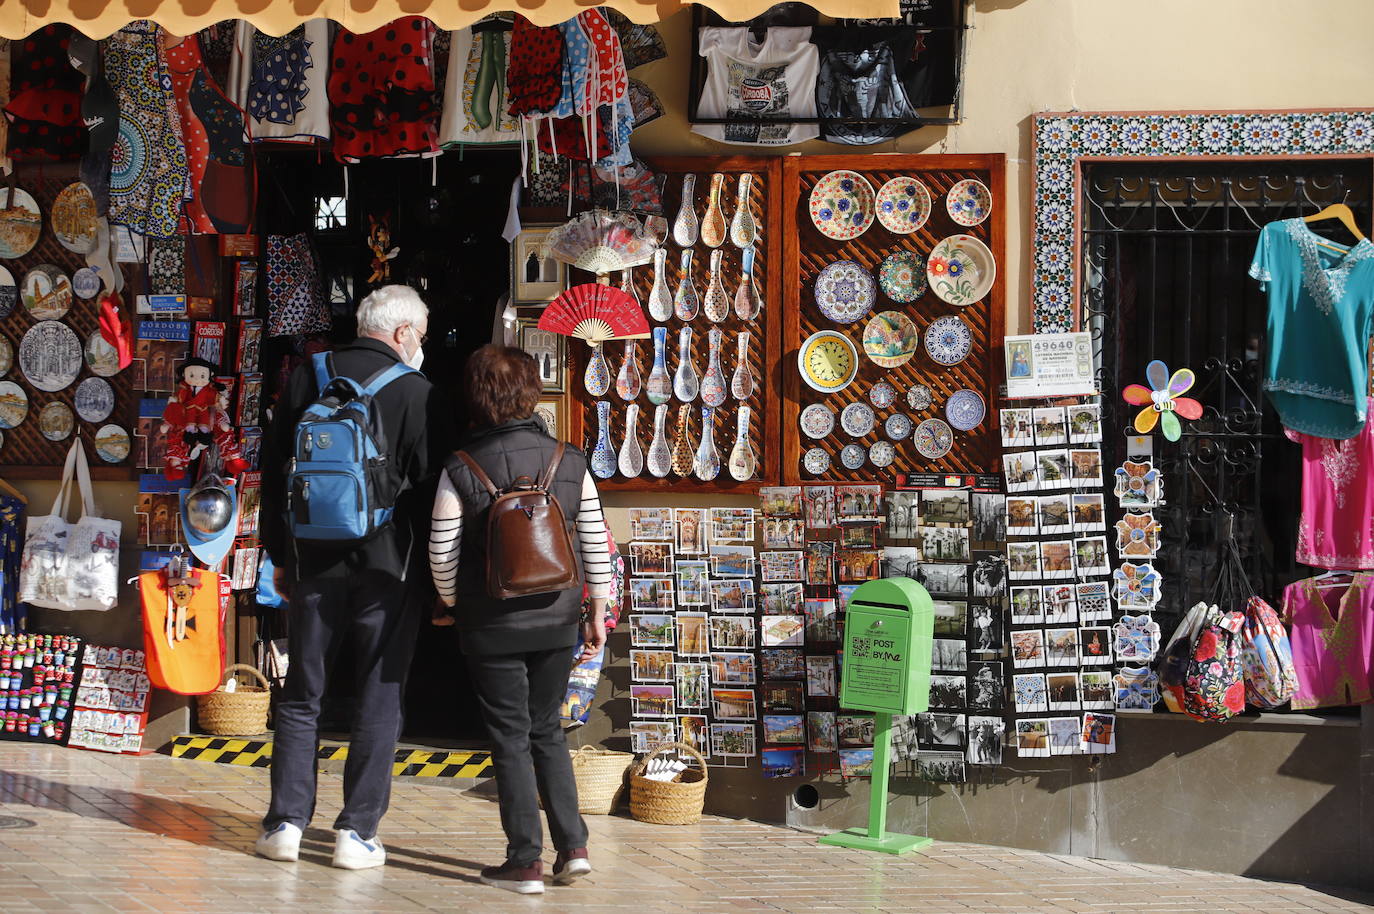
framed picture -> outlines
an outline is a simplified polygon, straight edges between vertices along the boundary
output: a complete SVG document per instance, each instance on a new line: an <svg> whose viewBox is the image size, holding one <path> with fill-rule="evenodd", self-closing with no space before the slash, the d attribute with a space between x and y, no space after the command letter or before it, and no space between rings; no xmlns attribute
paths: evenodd
<svg viewBox="0 0 1374 914"><path fill-rule="evenodd" d="M555 298L565 287L568 267L550 257L543 256L541 248L547 236L558 224L525 226L515 240L512 252L512 300L517 303L530 302L548 302Z"/></svg>
<svg viewBox="0 0 1374 914"><path fill-rule="evenodd" d="M566 341L562 335L548 331L537 329L538 315L524 312L517 318L518 346L536 360L543 392L548 393L563 393L565 389Z"/></svg>
<svg viewBox="0 0 1374 914"><path fill-rule="evenodd" d="M567 440L566 413L563 400L559 399L542 399L536 404L535 415L543 420L551 436L561 441Z"/></svg>

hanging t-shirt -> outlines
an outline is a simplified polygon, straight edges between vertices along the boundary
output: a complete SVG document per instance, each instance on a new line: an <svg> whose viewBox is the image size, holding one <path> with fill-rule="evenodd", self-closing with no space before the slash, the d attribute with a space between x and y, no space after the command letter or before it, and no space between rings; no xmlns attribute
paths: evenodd
<svg viewBox="0 0 1374 914"><path fill-rule="evenodd" d="M914 30L902 28L867 29L827 27L815 30L815 42L820 50L820 68L817 93L817 108L822 117L841 119L866 118L890 120L901 119L913 122L906 124L886 124L827 122L823 131L826 141L854 145L867 145L894 138L916 128L917 113L908 100L901 74L911 61L913 47L918 38Z"/></svg>
<svg viewBox="0 0 1374 914"><path fill-rule="evenodd" d="M1311 578L1296 582L1285 588L1283 608L1285 620L1289 625L1294 667L1300 684L1290 703L1293 710L1361 704L1374 700L1374 575L1356 574L1348 586L1318 586L1319 582Z"/></svg>
<svg viewBox="0 0 1374 914"><path fill-rule="evenodd" d="M1272 222L1263 228L1249 272L1268 293L1268 349L1263 386L1285 426L1296 431L1325 438L1346 439L1358 435L1366 423L1368 374L1367 350L1374 313L1374 246L1367 238L1350 247L1317 236L1301 218Z"/></svg>
<svg viewBox="0 0 1374 914"><path fill-rule="evenodd" d="M705 27L699 31L699 53L707 62L707 73L697 112L700 117L742 119L740 124L695 124L692 131L728 143L775 146L794 144L820 136L818 123L775 124L758 123L756 119L816 117L815 97L819 68L818 50L811 42L811 27L770 27L762 43L755 43L748 28Z"/></svg>
<svg viewBox="0 0 1374 914"><path fill-rule="evenodd" d="M1361 432L1352 438L1338 440L1313 436L1287 429L1286 436L1302 446L1303 460L1302 505L1298 531L1296 557L1300 564L1329 569L1359 570L1374 569L1374 422L1367 422Z"/></svg>
<svg viewBox="0 0 1374 914"><path fill-rule="evenodd" d="M509 60L511 21L489 19L476 24L471 28L450 32L450 54L445 86L439 142L442 146L519 142L521 135L519 121L507 113L506 73Z"/></svg>
<svg viewBox="0 0 1374 914"><path fill-rule="evenodd" d="M280 38L259 33L247 20L238 20L229 78L230 99L249 115L253 141L311 142L330 139L329 103L327 95L330 49L330 22L324 18L306 21Z"/></svg>

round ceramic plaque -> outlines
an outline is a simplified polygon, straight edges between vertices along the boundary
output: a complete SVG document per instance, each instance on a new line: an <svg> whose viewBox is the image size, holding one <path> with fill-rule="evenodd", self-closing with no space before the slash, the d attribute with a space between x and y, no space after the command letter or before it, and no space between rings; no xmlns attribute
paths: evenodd
<svg viewBox="0 0 1374 914"><path fill-rule="evenodd" d="M835 423L835 419L833 411L825 405L818 403L813 403L804 408L800 415L800 425L804 434L813 439L819 439L828 436L833 430Z"/></svg>
<svg viewBox="0 0 1374 914"><path fill-rule="evenodd" d="M112 377L120 371L118 353L114 346L106 341L99 330L95 330L87 339L84 351L86 363L93 374L102 377Z"/></svg>
<svg viewBox="0 0 1374 914"><path fill-rule="evenodd" d="M896 234L909 234L921 228L926 222L930 214L932 205L930 192L923 183L914 177L898 176L886 182L879 190L876 198L877 218L884 227Z"/></svg>
<svg viewBox="0 0 1374 914"><path fill-rule="evenodd" d="M884 422L884 430L888 437L894 441L902 441L909 437L912 433L914 426L913 420L905 414L898 413L891 416Z"/></svg>
<svg viewBox="0 0 1374 914"><path fill-rule="evenodd" d="M980 224L988 218L992 209L992 196L990 190L981 182L974 179L966 179L953 186L946 196L946 209L952 221L961 226L970 227Z"/></svg>
<svg viewBox="0 0 1374 914"><path fill-rule="evenodd" d="M27 331L20 344L18 356L20 368L24 376L35 388L47 392L59 391L69 386L78 376L83 359L82 346L74 331L65 324L50 320L37 323Z"/></svg>
<svg viewBox="0 0 1374 914"><path fill-rule="evenodd" d="M7 375L13 366L14 358L14 350L12 345L7 338L0 337L0 376Z"/></svg>
<svg viewBox="0 0 1374 914"><path fill-rule="evenodd" d="M935 459L945 456L952 449L953 437L951 428L944 420L932 418L923 421L917 427L914 434L914 440L918 453L929 459Z"/></svg>
<svg viewBox="0 0 1374 914"><path fill-rule="evenodd" d="M62 245L69 250L81 254L91 253L97 243L98 227L97 205L92 192L86 184L77 181L63 189L54 201L50 214L50 219L54 234Z"/></svg>
<svg viewBox="0 0 1374 914"><path fill-rule="evenodd" d="M926 272L928 285L940 299L962 308L981 300L991 288L996 276L996 263L990 250L976 237L961 234L948 237L939 242L926 260Z"/></svg>
<svg viewBox="0 0 1374 914"><path fill-rule="evenodd" d="M927 289L926 267L924 258L912 251L899 251L888 255L883 261L879 270L879 285L886 296L897 303L909 303L918 299Z"/></svg>
<svg viewBox="0 0 1374 914"><path fill-rule="evenodd" d="M76 411L82 420L92 423L102 422L110 416L115 404L115 393L109 382L98 376L84 379L78 386L74 398Z"/></svg>
<svg viewBox="0 0 1374 914"><path fill-rule="evenodd" d="M862 445L851 443L842 448L839 457L841 463L846 469L857 470L863 466L867 457L866 449Z"/></svg>
<svg viewBox="0 0 1374 914"><path fill-rule="evenodd" d="M72 277L72 283L74 294L80 299L89 300L93 298L100 292L102 285L98 273L90 267L83 267L75 272Z"/></svg>
<svg viewBox="0 0 1374 914"><path fill-rule="evenodd" d="M864 331L863 340L865 354L876 364L885 369L900 367L910 360L917 350L919 342L919 332L910 318L898 311L884 311L874 316L867 324Z"/></svg>
<svg viewBox="0 0 1374 914"><path fill-rule="evenodd" d="M835 331L818 331L804 341L798 350L798 368L804 381L812 388L825 393L833 393L842 390L853 381L859 366L857 349L847 337Z"/></svg>
<svg viewBox="0 0 1374 914"><path fill-rule="evenodd" d="M869 434L873 429L876 419L873 409L865 403L857 402L847 405L842 411L840 421L841 426L846 433L853 437L859 438Z"/></svg>
<svg viewBox="0 0 1374 914"><path fill-rule="evenodd" d="M973 429L982 423L986 415L986 405L981 395L970 389L960 389L950 395L945 405L945 417L953 428L965 431Z"/></svg>
<svg viewBox="0 0 1374 914"><path fill-rule="evenodd" d="M13 275L5 266L0 266L0 318L7 317L12 313L19 298L19 290Z"/></svg>
<svg viewBox="0 0 1374 914"><path fill-rule="evenodd" d="M17 383L10 381L2 381L0 385L0 428L9 429L18 427L24 420L28 411L28 397L24 390Z"/></svg>
<svg viewBox="0 0 1374 914"><path fill-rule="evenodd" d="M58 320L69 311L73 298L73 290L70 280L60 268L51 264L42 264L28 271L22 281L21 294L24 305L35 320Z"/></svg>
<svg viewBox="0 0 1374 914"><path fill-rule="evenodd" d="M861 175L853 171L837 170L824 175L813 188L809 198L809 210L812 222L823 235L836 240L850 240L864 233L873 222L875 213L875 194L871 184Z"/></svg>
<svg viewBox="0 0 1374 914"><path fill-rule="evenodd" d="M96 453L100 458L108 463L121 463L129 456L131 445L129 433L121 426L113 424L108 424L101 427L96 434Z"/></svg>
<svg viewBox="0 0 1374 914"><path fill-rule="evenodd" d="M0 187L0 259L17 259L29 253L37 242L41 233L42 219L41 212L34 198L26 191L20 188L11 188Z"/></svg>
<svg viewBox="0 0 1374 914"><path fill-rule="evenodd" d="M932 402L932 395L930 390L926 385L916 384L909 388L906 394L906 399L909 407L915 411L922 411L929 408Z"/></svg>
<svg viewBox="0 0 1374 914"><path fill-rule="evenodd" d="M869 400L875 408L882 410L888 409L896 400L896 391L891 384L884 380L874 384L869 392Z"/></svg>
<svg viewBox="0 0 1374 914"><path fill-rule="evenodd" d="M895 446L891 442L885 441L877 441L869 448L868 459L877 468L886 468L894 462L896 454Z"/></svg>
<svg viewBox="0 0 1374 914"><path fill-rule="evenodd" d="M830 466L830 458L826 451L819 447L813 447L806 451L802 459L803 468L813 475L820 475L826 472Z"/></svg>
<svg viewBox="0 0 1374 914"><path fill-rule="evenodd" d="M818 274L814 283L813 292L817 307L826 318L841 324L855 323L870 311L876 299L876 284L871 273L856 261L843 260L830 263Z"/></svg>
<svg viewBox="0 0 1374 914"><path fill-rule="evenodd" d="M70 407L60 401L55 401L47 404L39 411L39 425L40 431L44 438L51 441L62 441L70 436L75 425L75 418Z"/></svg>
<svg viewBox="0 0 1374 914"><path fill-rule="evenodd" d="M924 343L927 353L938 364L949 366L958 364L968 357L972 346L972 333L966 324L956 316L945 316L935 320L926 331Z"/></svg>

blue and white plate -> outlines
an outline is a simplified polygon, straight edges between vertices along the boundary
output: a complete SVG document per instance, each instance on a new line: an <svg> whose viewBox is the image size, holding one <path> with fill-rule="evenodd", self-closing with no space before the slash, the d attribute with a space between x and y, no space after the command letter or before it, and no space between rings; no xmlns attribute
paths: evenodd
<svg viewBox="0 0 1374 914"><path fill-rule="evenodd" d="M950 315L936 319L929 327L924 336L924 344L929 357L938 364L949 366L958 364L968 358L972 345L972 334L969 328L959 317Z"/></svg>
<svg viewBox="0 0 1374 914"><path fill-rule="evenodd" d="M869 434L873 429L876 419L873 409L863 402L854 402L845 407L841 413L840 423L844 431L853 437L860 438Z"/></svg>
<svg viewBox="0 0 1374 914"><path fill-rule="evenodd" d="M819 439L827 436L834 430L835 420L833 411L823 404L813 403L804 408L800 415L800 425L804 434L813 439Z"/></svg>
<svg viewBox="0 0 1374 914"><path fill-rule="evenodd" d="M813 447L806 451L802 459L803 468L813 475L820 475L826 472L830 467L830 458L826 451L819 447Z"/></svg>
<svg viewBox="0 0 1374 914"><path fill-rule="evenodd" d="M966 431L976 428L982 423L986 415L986 405L981 395L970 389L961 389L954 392L947 400L945 406L945 415L950 425L959 430Z"/></svg>
<svg viewBox="0 0 1374 914"><path fill-rule="evenodd" d="M845 446L840 452L840 462L846 469L857 470L863 466L867 458L867 453L864 447L858 444L851 443Z"/></svg>
<svg viewBox="0 0 1374 914"><path fill-rule="evenodd" d="M858 321L870 311L877 297L877 284L872 274L860 264L851 260L842 260L828 264L817 276L814 283L813 292L817 307L825 317L840 324L849 324Z"/></svg>
<svg viewBox="0 0 1374 914"><path fill-rule="evenodd" d="M911 436L914 426L913 420L904 414L898 413L889 417L884 424L884 429L888 437L894 441L902 441Z"/></svg>

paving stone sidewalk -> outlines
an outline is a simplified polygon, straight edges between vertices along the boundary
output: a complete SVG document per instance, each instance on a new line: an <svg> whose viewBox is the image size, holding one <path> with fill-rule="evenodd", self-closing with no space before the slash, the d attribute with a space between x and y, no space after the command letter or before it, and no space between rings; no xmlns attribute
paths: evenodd
<svg viewBox="0 0 1374 914"><path fill-rule="evenodd" d="M278 864L250 856L268 791L268 771L155 756L115 757L85 751L0 743L0 815L31 820L33 828L0 828L0 911L88 912L92 911L251 912L567 911L572 912L889 912L1015 914L1026 912L1246 912L1339 912L1373 910L1355 893L1154 866L1125 864L991 847L941 843L910 857L892 858L815 845L814 836L758 823L715 818L684 828L654 827L618 817L589 817L595 874L575 887L550 886L544 897L520 898L480 885L476 871L500 858L504 843L493 801L449 786L397 779L382 835L390 860L384 869L349 873L328 866L333 834L327 829L340 803L340 778L322 773L319 810L298 864Z"/></svg>

